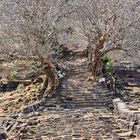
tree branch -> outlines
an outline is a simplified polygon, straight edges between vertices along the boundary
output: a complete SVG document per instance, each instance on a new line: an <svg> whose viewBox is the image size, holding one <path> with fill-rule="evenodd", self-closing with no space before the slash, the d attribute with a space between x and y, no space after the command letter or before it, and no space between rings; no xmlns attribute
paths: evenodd
<svg viewBox="0 0 140 140"><path fill-rule="evenodd" d="M111 51L118 50L123 50L123 51L125 50L121 47L114 47L107 49L101 52L102 57L105 53L106 54Z"/></svg>

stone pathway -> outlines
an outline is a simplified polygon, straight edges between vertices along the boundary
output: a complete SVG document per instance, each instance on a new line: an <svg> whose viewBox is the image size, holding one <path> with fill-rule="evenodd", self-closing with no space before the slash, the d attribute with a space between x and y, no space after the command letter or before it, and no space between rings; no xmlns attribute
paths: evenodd
<svg viewBox="0 0 140 140"><path fill-rule="evenodd" d="M66 109L57 111L51 110L53 111L45 111L42 113L40 113L36 116L24 115L21 120L17 121L18 122L23 122L23 124L22 124L24 127L17 129L16 135L17 134L20 134L21 139L28 140L30 139L35 140L112 140L113 138L117 138L117 136L115 132L115 128L116 130L118 129L112 125L116 124L113 122L112 113L108 110L105 108L99 108L101 109L93 108L84 108L80 109ZM18 136L14 138L15 140L15 138L19 139L19 135ZM11 134L12 136L12 131L11 130ZM15 135L14 131L13 135Z"/></svg>
<svg viewBox="0 0 140 140"><path fill-rule="evenodd" d="M109 109L108 105L112 104L113 95L106 89L104 89L99 86L94 87L92 82L87 80L88 74L86 66L86 58L78 58L70 60L65 63L69 69L67 79L63 80L61 85L54 96L48 98L44 101L40 103L34 104L24 109L24 113L1 117L0 125L4 128L10 140L129 140L128 136L122 138L118 136L118 133L123 133L123 130L119 129L114 119L113 112Z"/></svg>
<svg viewBox="0 0 140 140"><path fill-rule="evenodd" d="M62 106L60 107L69 108L78 108L93 107L98 106L111 105L113 96L107 88L104 88L104 89L100 86L94 85L92 81L88 80L88 76L91 74L87 71L87 67L86 60L85 58L78 58L75 60L71 60L66 62L66 66L69 68L68 75L66 79L62 81L61 85L57 91L56 96L57 97L51 98L46 99L46 103L49 104L56 104ZM61 96L58 97L58 94L59 95Z"/></svg>

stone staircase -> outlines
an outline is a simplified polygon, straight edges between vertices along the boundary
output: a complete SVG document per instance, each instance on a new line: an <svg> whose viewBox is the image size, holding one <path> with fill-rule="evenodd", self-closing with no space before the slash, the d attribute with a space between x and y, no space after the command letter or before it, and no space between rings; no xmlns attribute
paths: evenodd
<svg viewBox="0 0 140 140"><path fill-rule="evenodd" d="M76 65L73 61L69 67L71 68L68 73L68 77L67 78L63 80L58 90L57 89L56 97L58 100L57 95L60 95L61 105L65 107L66 108L77 108L86 107L101 106L108 105L112 103L112 99L113 95L109 92L107 88L102 88L102 87L98 85L94 86L92 82L87 80L89 73L87 70L86 64L86 60L84 58L82 62L77 62ZM48 98L46 102L50 102ZM57 99L56 102L58 102Z"/></svg>
<svg viewBox="0 0 140 140"><path fill-rule="evenodd" d="M118 130L115 126L115 123L112 116L112 113L104 107L100 108L88 108L72 109L68 109L44 111L41 113L34 115L21 115L23 116L18 118L17 117L15 130L11 129L9 133L10 133L10 138L12 139L33 140L120 140L118 139L117 138L117 134L114 132ZM115 137L117 139L112 139Z"/></svg>
<svg viewBox="0 0 140 140"><path fill-rule="evenodd" d="M14 117L4 117L5 120L4 125L5 129L10 126L10 129L8 129L7 133L10 140L18 139L25 140L119 140L122 138L117 135L117 132L124 133L118 127L114 119L113 113L108 107L108 105L112 104L112 100L113 96L107 89L102 87L98 85L93 85L92 81L88 81L87 78L89 74L86 68L86 62L85 58L79 58L74 61L72 60L66 62L68 68L70 68L67 74L67 77L62 81L60 86L56 92L56 93L42 101L25 107L23 113L19 114ZM124 140L128 140L128 138L123 138Z"/></svg>
<svg viewBox="0 0 140 140"><path fill-rule="evenodd" d="M104 88L98 85L93 85L92 81L89 81L87 80L89 73L87 70L85 57L84 59L83 57L82 62L79 62L81 59L81 58L77 60L78 62L73 62L72 60L70 61L67 67L71 68L70 69L67 74L67 76L61 83L61 84L54 95L45 99L45 100L36 104L36 103L30 106L27 107L29 108L25 108L25 112L30 112L34 107L34 110L49 108L81 108L101 106L107 106L111 104L112 104L113 94L106 88Z"/></svg>

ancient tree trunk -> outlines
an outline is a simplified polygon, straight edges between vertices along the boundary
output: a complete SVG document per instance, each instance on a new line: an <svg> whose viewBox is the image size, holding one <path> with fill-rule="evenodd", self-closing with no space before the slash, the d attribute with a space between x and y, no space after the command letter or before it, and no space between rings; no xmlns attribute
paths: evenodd
<svg viewBox="0 0 140 140"><path fill-rule="evenodd" d="M89 47L90 45L89 49L89 53L90 57L89 61L90 61L92 62L90 67L92 72L93 77L95 77L95 78L99 76L100 75L102 70L101 61L102 54L101 51L104 47L104 44L106 40L107 35L105 34L99 33L98 35L91 40L91 42L89 42ZM94 46L92 49L91 44L94 44Z"/></svg>
<svg viewBox="0 0 140 140"><path fill-rule="evenodd" d="M116 50L122 50L122 47L120 47L116 46L116 45L110 48L105 48L104 45L105 43L108 39L109 36L106 32L105 34L99 33L98 35L94 37L90 42L89 40L88 51L88 60L90 65L90 69L92 73L93 77L95 77L95 78L101 75L102 73L102 67L101 60L102 56L106 54L111 51Z"/></svg>
<svg viewBox="0 0 140 140"><path fill-rule="evenodd" d="M88 45L87 49L88 55L88 59L89 65L92 61L92 54L93 56L92 52L93 50L91 46L92 45Z"/></svg>
<svg viewBox="0 0 140 140"><path fill-rule="evenodd" d="M44 93L48 87L48 77L46 77L43 83L43 86L41 90L41 93L44 94Z"/></svg>
<svg viewBox="0 0 140 140"><path fill-rule="evenodd" d="M98 77L101 73L101 68L102 70L101 65L101 59L102 58L98 57L94 59L96 60L93 61L92 68L92 73L93 77Z"/></svg>
<svg viewBox="0 0 140 140"><path fill-rule="evenodd" d="M36 46L35 52L38 56L39 59L43 66L43 69L38 73L42 73L46 75L46 78L44 82L43 81L43 86L41 92L42 95L47 96L54 91L57 86L59 85L59 81L57 76L56 67L49 61L49 57L45 59L39 52L38 48ZM48 88L49 86L49 90Z"/></svg>
<svg viewBox="0 0 140 140"><path fill-rule="evenodd" d="M101 75L102 68L101 65L101 58L102 56L98 48L99 47L94 47L96 48L92 51L93 55L92 53L92 59L93 57L91 68L93 77L99 77L97 76Z"/></svg>
<svg viewBox="0 0 140 140"><path fill-rule="evenodd" d="M43 69L43 71L46 76L46 78L43 84L42 94L45 96L47 96L53 92L58 85L59 82L58 81L57 75L56 75L55 71L52 66L48 65L45 65ZM48 86L49 84L49 88L48 90Z"/></svg>

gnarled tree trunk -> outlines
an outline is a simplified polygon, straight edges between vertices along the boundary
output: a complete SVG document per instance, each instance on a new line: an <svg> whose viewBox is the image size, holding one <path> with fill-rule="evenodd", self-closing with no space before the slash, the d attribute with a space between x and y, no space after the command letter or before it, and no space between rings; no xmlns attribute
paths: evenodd
<svg viewBox="0 0 140 140"><path fill-rule="evenodd" d="M101 60L102 56L106 54L111 51L116 50L124 50L120 47L116 46L114 46L110 48L105 48L104 45L109 36L106 32L106 34L100 33L90 41L88 46L88 50L89 56L90 56L88 60L89 60L90 65L90 69L94 78L98 77L98 76L102 75L102 65ZM92 49L92 45L94 44L94 46Z"/></svg>
<svg viewBox="0 0 140 140"><path fill-rule="evenodd" d="M43 88L43 92L44 96L48 96L50 94L55 90L59 83L57 76L55 72L55 71L52 66L48 65L46 65L43 67L43 71L46 76L46 80L44 81ZM48 83L49 85L49 90L48 87Z"/></svg>
<svg viewBox="0 0 140 140"><path fill-rule="evenodd" d="M102 55L98 50L96 47L95 49L89 52L89 53L93 53L91 54L90 54L92 59L89 61L91 73L92 73L93 77L95 77L95 78L101 75L102 74L102 70L101 59Z"/></svg>
<svg viewBox="0 0 140 140"><path fill-rule="evenodd" d="M101 63L101 59L102 58L98 57L94 59L96 60L93 61L92 68L92 73L93 77L98 77L101 73L101 68L102 70Z"/></svg>
<svg viewBox="0 0 140 140"><path fill-rule="evenodd" d="M35 52L38 56L39 60L42 64L43 68L38 72L41 73L42 73L46 75L46 77L43 83L43 86L41 91L41 95L46 96L47 96L53 92L59 84L58 76L57 75L57 71L55 65L54 66L50 60L49 62L49 58L47 58L45 59L39 52L37 48L35 51Z"/></svg>

